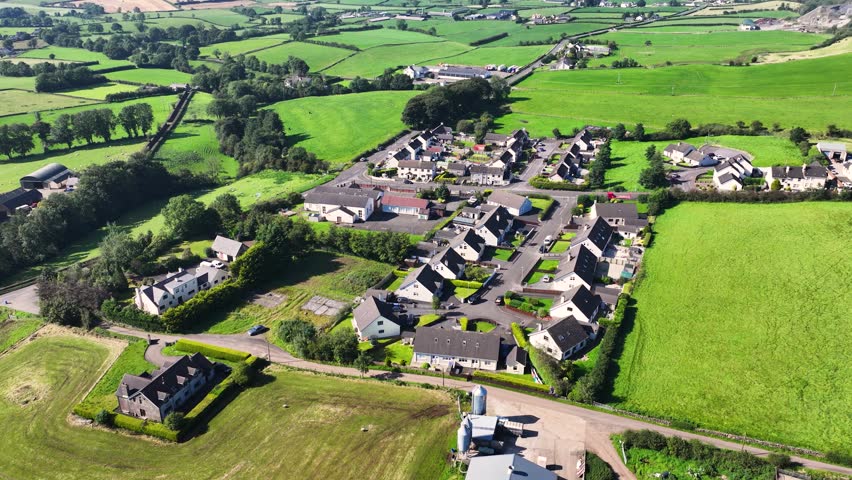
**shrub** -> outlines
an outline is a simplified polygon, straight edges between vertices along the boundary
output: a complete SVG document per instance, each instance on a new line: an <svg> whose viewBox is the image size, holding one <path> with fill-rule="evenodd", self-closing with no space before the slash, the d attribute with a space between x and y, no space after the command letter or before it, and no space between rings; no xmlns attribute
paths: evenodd
<svg viewBox="0 0 852 480"><path fill-rule="evenodd" d="M545 384L555 387L560 380L562 375L558 362L543 351L543 350L533 347L529 347L529 357L532 363L540 375Z"/></svg>
<svg viewBox="0 0 852 480"><path fill-rule="evenodd" d="M781 469L789 467L792 463L789 455L775 453L772 452L767 455L766 460L768 462L776 467Z"/></svg>
<svg viewBox="0 0 852 480"><path fill-rule="evenodd" d="M587 451L586 458L586 465L585 480L617 480L617 476L609 464L593 453Z"/></svg>
<svg viewBox="0 0 852 480"><path fill-rule="evenodd" d="M480 282L461 280L451 280L450 283L456 287L473 289L477 289L481 288L483 284Z"/></svg>
<svg viewBox="0 0 852 480"><path fill-rule="evenodd" d="M211 358L234 362L243 362L249 358L251 354L227 348L215 346L190 340L181 339L176 342L175 347L181 351L193 353L200 353Z"/></svg>
<svg viewBox="0 0 852 480"><path fill-rule="evenodd" d="M660 451L667 447L667 440L665 436L654 431L648 430L629 430L623 433L623 441L627 446L632 447Z"/></svg>
<svg viewBox="0 0 852 480"><path fill-rule="evenodd" d="M515 322L511 322L511 330L516 342L519 347L526 350L529 346L526 333L520 325Z"/></svg>
<svg viewBox="0 0 852 480"><path fill-rule="evenodd" d="M256 371L251 367L244 363L240 363L235 366L231 374L232 379L234 384L242 388L247 388L252 385L255 378Z"/></svg>
<svg viewBox="0 0 852 480"><path fill-rule="evenodd" d="M96 424L106 426L111 426L113 422L112 415L106 409L102 409L94 416L94 420Z"/></svg>
<svg viewBox="0 0 852 480"><path fill-rule="evenodd" d="M148 314L140 310L134 305L123 306L114 299L108 299L101 304L101 311L105 318L113 322L120 323L142 329L148 331L163 331L164 327L158 316Z"/></svg>
<svg viewBox="0 0 852 480"><path fill-rule="evenodd" d="M428 369L430 368L430 364L425 362L421 365L422 370L423 369L429 370Z"/></svg>
<svg viewBox="0 0 852 480"><path fill-rule="evenodd" d="M171 412L165 418L163 423L168 429L179 431L184 429L186 425L185 417L183 413L179 412Z"/></svg>
<svg viewBox="0 0 852 480"><path fill-rule="evenodd" d="M827 462L843 465L852 467L852 455L847 454L835 451L830 451L826 453L825 458Z"/></svg>
<svg viewBox="0 0 852 480"><path fill-rule="evenodd" d="M116 414L113 424L117 427L175 442L178 441L179 435L178 431L171 430L162 424L155 422L151 422L121 414Z"/></svg>
<svg viewBox="0 0 852 480"><path fill-rule="evenodd" d="M696 429L697 425L693 422L688 420L672 420L670 424L672 428L691 431Z"/></svg>

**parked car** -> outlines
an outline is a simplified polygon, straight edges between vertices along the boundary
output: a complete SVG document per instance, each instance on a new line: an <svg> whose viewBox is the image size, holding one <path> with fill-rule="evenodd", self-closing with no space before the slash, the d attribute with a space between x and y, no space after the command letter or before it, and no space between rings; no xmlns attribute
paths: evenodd
<svg viewBox="0 0 852 480"><path fill-rule="evenodd" d="M504 297L502 296L498 296L495 300L495 304L499 306L502 305L504 305Z"/></svg>
<svg viewBox="0 0 852 480"><path fill-rule="evenodd" d="M549 245L553 241L553 237L550 235L549 235L545 237L544 242L545 245Z"/></svg>
<svg viewBox="0 0 852 480"><path fill-rule="evenodd" d="M402 304L398 303L394 303L392 306L393 311L397 313L404 312L406 311L406 307Z"/></svg>
<svg viewBox="0 0 852 480"><path fill-rule="evenodd" d="M252 327L248 330L248 331L249 336L254 336L265 332L269 330L269 328L263 325L256 325Z"/></svg>
<svg viewBox="0 0 852 480"><path fill-rule="evenodd" d="M545 283L550 283L552 279L551 276L547 275L545 275L544 277L543 275L542 281Z"/></svg>
<svg viewBox="0 0 852 480"><path fill-rule="evenodd" d="M218 260L215 260L211 262L211 264L212 266L217 269L221 269L225 267L225 264L222 262Z"/></svg>

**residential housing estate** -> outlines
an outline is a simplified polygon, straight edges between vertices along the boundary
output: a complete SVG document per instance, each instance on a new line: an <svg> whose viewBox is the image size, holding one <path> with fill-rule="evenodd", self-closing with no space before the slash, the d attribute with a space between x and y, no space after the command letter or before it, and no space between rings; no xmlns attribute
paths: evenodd
<svg viewBox="0 0 852 480"><path fill-rule="evenodd" d="M368 296L365 301L353 310L353 315L352 324L355 331L360 340L364 341L383 338L396 337L400 335L400 328L399 321L393 310L391 305L373 296Z"/></svg>
<svg viewBox="0 0 852 480"><path fill-rule="evenodd" d="M565 360L586 347L590 340L594 340L597 335L597 325L583 325L572 317L567 317L545 328L541 328L537 331L529 334L529 343L534 346L543 350L546 354L559 361Z"/></svg>

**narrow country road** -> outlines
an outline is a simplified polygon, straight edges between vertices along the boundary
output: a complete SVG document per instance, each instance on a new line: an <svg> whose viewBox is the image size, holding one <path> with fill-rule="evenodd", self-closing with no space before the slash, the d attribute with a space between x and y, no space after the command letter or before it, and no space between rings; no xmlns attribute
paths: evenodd
<svg viewBox="0 0 852 480"><path fill-rule="evenodd" d="M626 469L620 459L620 453L616 452L609 439L610 435L629 429L650 429L669 436L677 436L688 440L695 439L722 448L733 450L744 450L758 456L769 455L767 450L692 433L672 429L634 419L584 408L548 399L524 394L489 386L489 399L508 404L521 404L544 415L553 414L555 418L563 418L567 415L581 419L585 424L585 431L575 433L582 436L587 450L594 452L609 462L622 479L636 479L634 475ZM268 353L272 362L302 369L358 377L359 373L355 368L315 363L296 358L276 346L270 344L262 337L251 337L245 334L227 335L203 334L172 335L155 333L115 326L110 326L109 330L116 333L143 338L157 339L157 343L148 349L146 359L160 366L166 358L161 351L165 343L184 338L243 351L266 359ZM469 391L476 384L452 378L444 378L403 373L394 375L398 380L451 387ZM824 470L852 476L852 469L804 458L792 456L792 460L808 468ZM369 376L388 375L386 371L370 371ZM549 425L548 418L543 417L542 424Z"/></svg>

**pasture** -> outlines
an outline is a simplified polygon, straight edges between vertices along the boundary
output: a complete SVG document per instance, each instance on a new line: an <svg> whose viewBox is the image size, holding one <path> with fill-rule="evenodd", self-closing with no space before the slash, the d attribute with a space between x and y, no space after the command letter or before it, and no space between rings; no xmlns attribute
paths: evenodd
<svg viewBox="0 0 852 480"><path fill-rule="evenodd" d="M722 63L731 60L750 62L752 57L771 52L807 50L828 37L824 35L783 31L757 31L751 32L739 31L703 33L699 35L694 33L701 32L702 27L693 27L697 31L692 33L673 33L644 30L610 33L593 37L602 41L615 41L619 48L610 56L590 61L589 66L608 65L614 60L623 57L635 59L643 66L660 66L669 62L675 64L702 63Z"/></svg>
<svg viewBox="0 0 852 480"><path fill-rule="evenodd" d="M628 314L623 328L626 332L610 402L624 408L653 415L693 421L700 426L823 451L834 450L852 454L852 414L848 400L852 387L852 364L848 360L852 322L848 313L852 292L841 287L852 274L850 262L834 261L826 269L826 259L841 258L852 233L852 209L848 204L827 202L783 204L718 204L686 203L673 208L657 219L655 241L645 254L643 277L634 291L636 316Z"/></svg>
<svg viewBox="0 0 852 480"><path fill-rule="evenodd" d="M213 44L199 48L201 57L215 57L214 52L226 52L233 56L241 54L247 54L259 50L282 44L285 40L280 38L262 37L255 37L236 41Z"/></svg>
<svg viewBox="0 0 852 480"><path fill-rule="evenodd" d="M418 93L413 91L383 91L321 97L309 97L276 103L269 107L277 112L283 120L286 133L293 145L298 145L315 154L320 158L334 164L342 164L350 161L361 152L374 148L379 144L393 137L406 128L400 118L406 102Z"/></svg>
<svg viewBox="0 0 852 480"><path fill-rule="evenodd" d="M738 121L761 120L766 126L778 121L783 128L798 126L821 131L829 124L845 125L852 105L852 79L822 75L822 71L844 70L852 58L852 53L829 57L776 64L730 67L710 65L695 65L653 69L591 69L568 72L537 72L514 87L510 100L512 113L497 119L502 133L525 126L534 136L549 135L554 126L565 131L588 124L612 125L621 122L629 125L641 122L648 128L661 129L674 118L688 118L694 125L713 122L731 125Z"/></svg>
<svg viewBox="0 0 852 480"><path fill-rule="evenodd" d="M132 62L125 60L114 60L109 58L103 53L91 51L81 48L62 47L54 46L47 47L29 50L19 56L25 58L52 59L76 62L86 62L97 61L98 65L88 67L94 71L99 69L133 65Z"/></svg>
<svg viewBox="0 0 852 480"><path fill-rule="evenodd" d="M257 289L260 292L272 291L284 297L284 301L271 309L254 303L248 299L234 310L217 312L209 317L209 323L197 326L196 330L216 334L229 334L242 333L252 326L258 324L266 325L274 331L281 321L297 318L312 322L318 327L326 326L335 317L318 315L300 308L313 297L318 295L349 304L356 296L363 295L366 290L376 284L393 270L393 266L352 256L340 256L325 252L315 252L310 254L299 263Z"/></svg>
<svg viewBox="0 0 852 480"><path fill-rule="evenodd" d="M473 49L455 56L446 57L439 60L440 62L460 65L479 66L481 67L490 64L499 65L503 64L508 66L515 65L522 66L531 62L548 51L550 46L546 45L542 46L491 47L481 47Z"/></svg>
<svg viewBox="0 0 852 480"><path fill-rule="evenodd" d="M269 63L280 64L286 62L289 56L293 56L301 59L307 62L312 72L322 70L332 64L357 52L340 48L297 42L292 42L258 51L252 54L261 61L265 61Z"/></svg>
<svg viewBox="0 0 852 480"><path fill-rule="evenodd" d="M49 93L37 93L21 90L0 90L0 116L11 115L23 113L65 108L70 107L84 105L88 105L95 102L93 100Z"/></svg>
<svg viewBox="0 0 852 480"><path fill-rule="evenodd" d="M108 73L104 76L113 81L127 82L133 84L152 84L156 85L167 86L173 83L190 83L192 74L182 72L170 69L140 68L124 70Z"/></svg>
<svg viewBox="0 0 852 480"><path fill-rule="evenodd" d="M384 28L377 30L372 30L356 32L343 32L336 35L332 35L316 37L315 40L320 41L331 42L356 46L361 49L367 49L378 46L439 42L443 40L437 37L411 31L406 31L395 29Z"/></svg>
<svg viewBox="0 0 852 480"><path fill-rule="evenodd" d="M459 54L470 50L472 47L452 42L437 42L426 44L416 44L381 46L358 52L342 61L322 72L324 73L349 78L353 78L357 76L372 78L379 76L388 68L402 67L413 64L427 64L434 63L445 57Z"/></svg>
<svg viewBox="0 0 852 480"><path fill-rule="evenodd" d="M2 371L11 374L0 377L0 417L6 430L0 442L0 475L11 478L70 478L111 479L119 476L130 479L170 478L175 479L218 478L282 478L292 476L307 479L439 479L445 470L444 455L454 441L453 404L444 392L352 379L341 379L269 367L264 384L243 392L212 419L203 434L182 444L165 444L68 422L69 411L108 366L109 349L94 339L65 335L42 338L0 359Z"/></svg>
<svg viewBox="0 0 852 480"><path fill-rule="evenodd" d="M107 83L85 88L63 91L62 94L75 97L101 101L105 100L107 95L116 93L125 92L136 91L138 87L131 85L116 83Z"/></svg>

